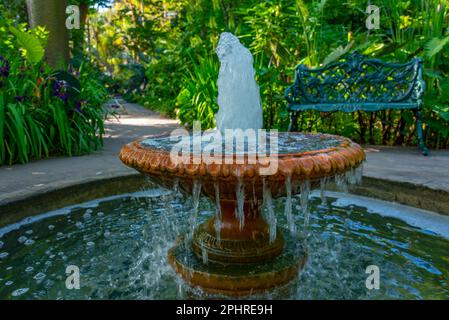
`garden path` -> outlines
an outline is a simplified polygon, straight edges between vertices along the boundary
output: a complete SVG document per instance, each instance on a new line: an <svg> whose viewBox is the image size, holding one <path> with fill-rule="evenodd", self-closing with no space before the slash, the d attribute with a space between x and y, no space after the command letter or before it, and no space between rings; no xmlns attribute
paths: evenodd
<svg viewBox="0 0 449 320"><path fill-rule="evenodd" d="M113 100L107 106L121 105L125 108L112 108L118 114L114 117L109 117L105 124L106 133L104 139L104 147L100 150L87 155L75 157L58 157L31 162L27 164L0 167L0 205L22 199L34 195L40 194L61 188L108 178L118 177L135 173L135 171L123 165L118 157L121 147L130 141L153 134L157 134L173 130L179 126L176 120L165 118L154 112L135 104L127 103L119 100L117 105Z"/></svg>
<svg viewBox="0 0 449 320"><path fill-rule="evenodd" d="M106 121L106 132L103 149L88 155L76 157L60 157L31 162L24 165L4 166L0 168L0 205L8 203L61 188L108 178L124 176L137 173L133 170L123 165L118 158L119 151L123 145L140 137L166 132L179 127L177 120L168 119L138 105L121 101L123 108L114 108L115 103L108 103L108 107L116 110L120 114L116 118L112 117ZM428 157L422 156L417 148L366 146L367 156L364 173L365 176L415 184L449 192L449 151L432 151Z"/></svg>

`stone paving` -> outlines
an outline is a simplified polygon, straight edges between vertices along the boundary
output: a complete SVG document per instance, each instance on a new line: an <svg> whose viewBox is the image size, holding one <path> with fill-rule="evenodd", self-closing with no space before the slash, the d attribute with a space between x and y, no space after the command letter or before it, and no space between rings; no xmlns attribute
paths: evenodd
<svg viewBox="0 0 449 320"><path fill-rule="evenodd" d="M60 188L87 182L133 174L138 174L133 170L124 166L118 158L118 153L124 144L141 137L170 131L179 127L178 122L161 116L136 104L123 103L123 107L117 108L120 114L106 121L106 132L103 149L88 155L70 158L62 157L36 161L23 165L6 166L0 167L0 205L23 199L30 196L40 194ZM428 157L422 156L417 148L366 146L367 158L364 169L365 176L400 182L407 182L433 189L449 192L449 151L432 151Z"/></svg>
<svg viewBox="0 0 449 320"><path fill-rule="evenodd" d="M168 119L138 105L126 103L124 105L128 114L117 115L109 118L105 124L105 130L104 147L100 150L88 155L76 157L60 157L31 162L24 165L4 166L0 168L0 205L25 198L33 195L40 194L60 188L87 182L137 173L133 170L123 165L118 157L119 151L124 144L142 137L170 131L180 126L176 120Z"/></svg>

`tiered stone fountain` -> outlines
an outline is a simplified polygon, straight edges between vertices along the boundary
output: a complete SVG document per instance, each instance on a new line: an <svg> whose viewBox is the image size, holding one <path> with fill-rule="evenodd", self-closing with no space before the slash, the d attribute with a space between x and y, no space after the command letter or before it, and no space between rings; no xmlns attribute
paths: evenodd
<svg viewBox="0 0 449 320"><path fill-rule="evenodd" d="M307 200L309 189L332 177L336 178L337 184L346 179L353 182L358 179L356 171L366 157L360 146L343 137L320 134L279 133L276 152L270 154L268 162L276 160L278 169L270 174L260 174L267 165L267 158L259 158L253 163L252 150L257 150L263 142L259 140L247 141L240 155L233 146L232 164L224 161L225 153L217 154L223 161L211 163L203 160L195 161L198 157L189 136L189 148L193 151L185 161L175 161L171 152L180 139L174 141L168 134L130 143L121 150L120 159L127 165L148 176L153 180L168 188L179 186L183 191L193 195L196 205L200 194L208 197L217 203L217 214L208 221L196 227L192 219L192 232L179 240L169 252L169 262L177 273L187 282L208 292L239 296L267 290L286 283L295 278L306 260L307 253L302 240L297 236L290 196L299 193L304 200L301 208L303 215L307 216ZM218 83L219 87L217 125L219 132L223 132L227 129L260 129L262 125L262 111L258 86L254 79L253 59L250 53L232 34L222 33L217 51L221 64ZM286 232L276 226L276 217L271 204L272 198L286 196L285 210L290 231ZM210 136L209 132L202 139L201 146ZM264 204L268 212L262 215ZM219 146L224 145L222 141L218 141Z"/></svg>

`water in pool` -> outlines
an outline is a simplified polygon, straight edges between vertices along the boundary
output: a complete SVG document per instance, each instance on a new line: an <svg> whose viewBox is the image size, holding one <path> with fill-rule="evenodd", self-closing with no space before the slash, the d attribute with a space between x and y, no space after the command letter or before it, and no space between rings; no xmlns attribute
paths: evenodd
<svg viewBox="0 0 449 320"><path fill-rule="evenodd" d="M161 299L210 298L198 290L192 290L178 278L167 262L167 250L171 247L177 236L188 231L190 218L193 208L191 201L179 194L156 188L148 191L105 199L44 214L0 229L0 299ZM299 196L292 198L297 228L307 235L308 261L296 280L284 287L254 298L307 299L449 299L449 241L445 232L448 226L436 223L433 232L432 227L418 228L396 218L382 215L374 209L351 200L351 196L333 193L324 204L318 196L312 196L310 203L310 225L305 231ZM380 289L367 290L365 283L367 278L366 267L376 265L380 271ZM78 266L80 273L80 289L66 289L66 270L67 266ZM205 199L201 199L197 224L214 214L214 205ZM287 223L283 216L285 198L275 200L275 210L278 214L278 222L281 227ZM387 214L396 210L393 206L389 209L383 202L382 212Z"/></svg>

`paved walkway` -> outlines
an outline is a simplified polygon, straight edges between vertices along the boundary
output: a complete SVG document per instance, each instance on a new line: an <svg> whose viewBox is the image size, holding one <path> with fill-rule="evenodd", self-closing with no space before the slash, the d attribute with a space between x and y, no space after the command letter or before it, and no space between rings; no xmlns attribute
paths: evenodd
<svg viewBox="0 0 449 320"><path fill-rule="evenodd" d="M0 167L0 205L13 201L22 199L32 195L44 193L55 189L102 179L127 175L135 171L123 165L118 157L119 151L123 145L138 138L173 130L179 126L176 120L168 119L138 105L126 103L124 105L128 114L120 115L115 118L110 118L105 124L106 134L104 140L104 148L89 155L77 157L60 157L31 162L24 165L16 165L9 167Z"/></svg>
<svg viewBox="0 0 449 320"><path fill-rule="evenodd" d="M417 147L398 147L376 146L364 146L367 156L367 160L364 167L364 175L370 177L396 181L399 182L406 182L438 190L449 192L449 150L431 150L429 156L422 156Z"/></svg>
<svg viewBox="0 0 449 320"><path fill-rule="evenodd" d="M125 103L124 106L128 114L119 116L119 119L109 119L106 123L106 135L104 141L104 148L100 151L85 156L68 158L55 158L32 162L25 165L17 165L10 167L0 167L0 205L25 198L32 195L43 193L59 188L106 178L117 177L134 173L132 169L125 167L118 158L118 153L123 145L140 137L170 131L179 126L176 120L168 119L137 105ZM367 146L367 160L364 171L366 176L416 184L449 192L449 151L434 151L427 157L422 156L416 148L406 148Z"/></svg>

